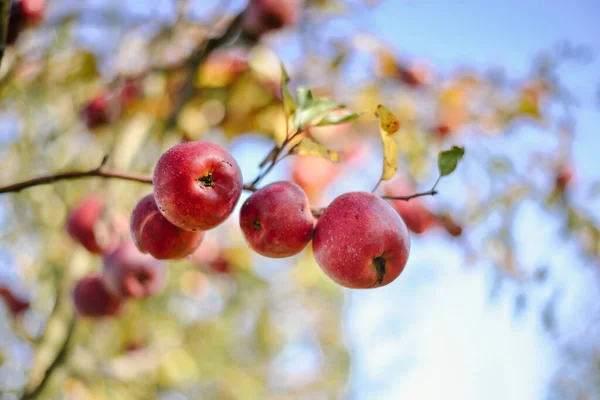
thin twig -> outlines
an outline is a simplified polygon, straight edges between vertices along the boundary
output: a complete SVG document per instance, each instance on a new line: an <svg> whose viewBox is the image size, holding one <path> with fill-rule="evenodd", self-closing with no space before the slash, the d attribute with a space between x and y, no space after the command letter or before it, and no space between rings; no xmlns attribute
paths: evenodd
<svg viewBox="0 0 600 400"><path fill-rule="evenodd" d="M53 361L46 370L42 379L38 385L31 390L25 391L19 400L31 400L37 398L42 393L56 369L62 365L67 359L67 354L68 356L71 341L74 335L76 317L72 316L69 322L68 331L63 343L57 353Z"/></svg>
<svg viewBox="0 0 600 400"><path fill-rule="evenodd" d="M67 180L72 180L90 177L111 178L138 182L148 184L152 184L152 176L138 173L113 171L104 169L107 159L106 155L98 167L87 171L71 171L55 174L41 176L5 186L0 187L0 194L12 192L17 192L31 187L49 184L60 181Z"/></svg>
<svg viewBox="0 0 600 400"><path fill-rule="evenodd" d="M436 190L432 189L431 190L424 192L416 193L411 195L403 196L382 196L383 199L392 200L402 200L407 201L412 199L415 198L427 196L433 196L437 194L438 193Z"/></svg>

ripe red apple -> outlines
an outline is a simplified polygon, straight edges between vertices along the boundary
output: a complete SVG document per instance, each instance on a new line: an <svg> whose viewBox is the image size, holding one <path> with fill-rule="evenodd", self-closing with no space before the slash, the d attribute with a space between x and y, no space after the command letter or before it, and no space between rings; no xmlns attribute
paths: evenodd
<svg viewBox="0 0 600 400"><path fill-rule="evenodd" d="M237 163L229 153L217 144L199 141L178 144L163 154L159 160L153 175L154 195L158 207L165 218L175 225L183 229L192 231L207 230L213 228L223 222L232 212L241 194L242 188L242 175Z"/></svg>
<svg viewBox="0 0 600 400"><path fill-rule="evenodd" d="M415 87L420 87L425 86L431 83L433 78L433 68L430 63L423 60L416 60L401 68L400 69L400 80L407 85Z"/></svg>
<svg viewBox="0 0 600 400"><path fill-rule="evenodd" d="M280 29L289 26L294 25L300 17L301 9L301 0L249 0L246 10L244 12L242 23L242 28L245 33L253 37L258 37L270 31Z"/></svg>
<svg viewBox="0 0 600 400"><path fill-rule="evenodd" d="M240 226L247 242L252 249L263 256L275 258L289 257L298 253L310 242L314 225L314 219L311 212L308 199L304 191L297 185L288 181L280 181L268 185L252 194L243 205L240 212Z"/></svg>
<svg viewBox="0 0 600 400"><path fill-rule="evenodd" d="M72 210L67 219L66 226L67 233L76 241L82 245L90 252L96 254L100 254L104 251L105 247L100 244L94 229L101 216L104 209L104 204L97 196L89 196L80 203L76 208Z"/></svg>
<svg viewBox="0 0 600 400"><path fill-rule="evenodd" d="M73 292L73 299L75 307L79 315L83 317L105 317L117 315L121 308L122 302L120 297L110 292L106 286L100 275L88 275L79 281L75 286Z"/></svg>
<svg viewBox="0 0 600 400"><path fill-rule="evenodd" d="M99 93L94 97L83 107L80 113L81 117L84 121L89 129L94 129L109 124L111 120L110 107L110 96L106 93Z"/></svg>
<svg viewBox="0 0 600 400"><path fill-rule="evenodd" d="M573 177L573 171L570 166L565 164L560 166L556 174L555 181L555 187L561 192L565 191L565 190L571 181Z"/></svg>
<svg viewBox="0 0 600 400"><path fill-rule="evenodd" d="M397 278L405 267L410 251L410 239L405 223L386 201L375 195L364 192L350 192L339 196L324 210L316 225L313 240L313 249L316 260L326 274L337 283L348 288L369 288L385 286Z"/></svg>
<svg viewBox="0 0 600 400"><path fill-rule="evenodd" d="M421 234L431 228L436 224L437 220L436 216L417 198L409 200L391 200L391 205L403 219L408 229L412 232L417 234ZM415 189L410 185L398 178L394 178L386 183L385 188L386 195L391 196L400 196L409 195L415 193Z"/></svg>
<svg viewBox="0 0 600 400"><path fill-rule="evenodd" d="M12 290L8 287L2 286L0 289L0 296L4 301L5 305L12 315L16 317L20 315L26 311L30 306L29 301L18 296L14 294Z"/></svg>
<svg viewBox="0 0 600 400"><path fill-rule="evenodd" d="M143 254L137 249L133 243L127 242L119 246L104 257L103 272L103 278L108 289L117 296L126 297L143 298L155 295L159 293L165 288L167 279L168 272L163 262L157 260L147 254Z"/></svg>
<svg viewBox="0 0 600 400"><path fill-rule="evenodd" d="M391 202L393 207L402 218L404 221L408 229L414 233L418 234L422 234L435 225L436 219L434 214L430 211L417 199L412 199L407 201L403 200L392 200Z"/></svg>
<svg viewBox="0 0 600 400"><path fill-rule="evenodd" d="M22 31L29 25L37 24L43 20L46 0L13 0L11 4L10 17L8 24L6 44L10 45L14 44Z"/></svg>
<svg viewBox="0 0 600 400"><path fill-rule="evenodd" d="M181 259L192 253L199 246L202 241L204 236L204 232L193 232L184 230L170 223L159 211L152 193L141 199L133 211L131 218L131 231L134 242L137 248L143 253L148 253L157 259L165 260L170 259Z"/></svg>

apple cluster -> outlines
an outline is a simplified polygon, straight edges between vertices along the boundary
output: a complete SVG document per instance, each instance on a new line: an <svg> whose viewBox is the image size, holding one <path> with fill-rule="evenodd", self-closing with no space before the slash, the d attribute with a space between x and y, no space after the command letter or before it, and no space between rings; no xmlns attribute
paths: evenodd
<svg viewBox="0 0 600 400"><path fill-rule="evenodd" d="M206 231L221 225L232 213L243 191L242 173L235 159L222 147L211 142L193 141L178 144L163 154L158 161L153 176L153 193L142 198L132 212L129 224L131 240L125 239L126 223L117 219L104 229L111 233L103 236L97 222L106 218L105 204L96 197L88 198L72 211L67 221L67 233L90 252L104 257L102 273L85 277L74 286L74 302L79 315L91 317L110 316L119 313L125 298L143 298L159 294L165 286L168 272L163 260L177 260L191 255L201 245ZM402 218L384 199L367 192L350 192L338 197L315 219L307 195L301 187L290 181L278 181L255 190L242 205L239 216L239 224L249 248L266 257L283 258L299 254L312 240L314 256L326 275L342 286L353 288L371 288L387 285L399 276L407 262L410 246L408 230Z"/></svg>
<svg viewBox="0 0 600 400"><path fill-rule="evenodd" d="M341 285L352 288L366 288L387 285L402 272L408 257L410 242L407 228L402 219L386 201L369 193L355 192L339 196L324 210L318 221L313 216L307 195L301 187L291 181L278 181L257 190L242 204L239 216L239 225L247 243L254 251L266 257L283 258L298 254L312 241L316 260L328 276ZM241 171L232 156L224 149L213 143L197 141L178 144L161 156L156 166L153 177L154 192L140 201L132 213L131 232L138 250L159 259L179 259L190 255L202 242L204 232L217 226L230 216L240 197L243 187Z"/></svg>

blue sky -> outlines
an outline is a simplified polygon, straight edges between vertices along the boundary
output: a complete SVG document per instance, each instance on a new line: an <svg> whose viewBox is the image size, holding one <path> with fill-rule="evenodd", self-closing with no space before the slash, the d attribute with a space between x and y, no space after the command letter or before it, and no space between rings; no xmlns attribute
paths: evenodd
<svg viewBox="0 0 600 400"><path fill-rule="evenodd" d="M598 274L576 261L577 249L557 239L557 222L532 205L525 205L521 211L521 222L517 229L517 240L524 262L533 264L542 260L550 262L554 277L546 287L531 289L530 305L523 315L514 318L514 299L517 294L517 287L509 284L497 298L490 300L490 266L483 262L472 268L464 267L457 247L439 238L414 239L409 264L400 279L390 286L373 291L355 291L347 293L349 304L346 321L348 340L352 347L354 359L351 383L352 399L506 399L546 399L548 385L563 361L556 342L545 333L539 318L543 303L552 290L560 290L563 295L559 315L560 321L577 324L586 319L584 309L591 316L598 298L583 293L598 293ZM563 40L589 47L600 56L600 5L592 1L559 2L555 1L480 1L442 2L425 1L387 1L364 22L365 26L390 42L400 55L429 58L443 74L462 66L473 66L479 70L502 65L509 77L518 78L529 70L533 56ZM583 187L598 177L597 161L599 114L595 96L600 80L600 63L596 60L586 67L574 66L561 76L582 103L574 112L578 125L574 154L579 182ZM575 197L584 206L590 206L586 194L581 192ZM443 189L453 191L448 184L441 187L440 199L444 199Z"/></svg>

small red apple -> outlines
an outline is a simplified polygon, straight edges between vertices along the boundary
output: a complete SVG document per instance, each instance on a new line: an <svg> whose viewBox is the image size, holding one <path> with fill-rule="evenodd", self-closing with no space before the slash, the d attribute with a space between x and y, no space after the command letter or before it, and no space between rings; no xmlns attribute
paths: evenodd
<svg viewBox="0 0 600 400"><path fill-rule="evenodd" d="M560 166L556 174L555 181L555 186L560 192L564 192L572 180L573 176L573 171L570 166L565 164Z"/></svg>
<svg viewBox="0 0 600 400"><path fill-rule="evenodd" d="M337 197L323 212L318 221L314 232L313 243L314 256L325 273L338 284L350 288L371 288L385 286L397 278L404 269L408 259L410 248L410 239L405 223L386 201L375 195L364 192L350 192Z"/></svg>
<svg viewBox="0 0 600 400"><path fill-rule="evenodd" d="M20 315L29 309L30 305L29 301L14 294L10 288L1 285L0 290L0 296L4 301L5 305L10 312L15 317Z"/></svg>
<svg viewBox="0 0 600 400"><path fill-rule="evenodd" d="M10 16L8 24L6 43L8 45L14 44L20 34L27 26L36 24L42 21L44 17L45 6L46 0L13 0L11 4Z"/></svg>
<svg viewBox="0 0 600 400"><path fill-rule="evenodd" d="M204 232L193 232L184 230L170 223L159 211L152 193L141 199L133 211L131 218L131 231L134 242L138 249L143 253L148 253L157 259L167 260L168 259L180 259L187 256L196 250L202 241L204 236Z"/></svg>
<svg viewBox="0 0 600 400"><path fill-rule="evenodd" d="M105 283L99 275L89 275L80 280L75 286L73 292L73 299L75 307L79 315L83 317L105 317L117 315L121 311L122 302L120 297L112 293L106 288Z"/></svg>
<svg viewBox="0 0 600 400"><path fill-rule="evenodd" d="M143 298L152 296L162 292L166 285L168 272L164 263L155 259L149 255L141 253L131 242L122 244L104 257L103 270L103 278L108 289L117 296L126 297Z"/></svg>
<svg viewBox="0 0 600 400"><path fill-rule="evenodd" d="M295 24L300 17L301 9L301 0L249 0L248 4L244 12L242 22L242 28L245 33L253 37L259 37L268 32L290 26Z"/></svg>
<svg viewBox="0 0 600 400"><path fill-rule="evenodd" d="M178 144L163 154L159 160L153 175L154 195L158 207L165 218L175 225L183 229L192 231L207 230L215 227L223 222L232 212L241 194L242 188L242 175L237 163L225 149L213 143L197 141Z"/></svg>
<svg viewBox="0 0 600 400"><path fill-rule="evenodd" d="M243 205L240 212L240 226L247 242L254 251L266 257L279 258L288 257L299 253L310 242L314 225L314 221L306 194L298 185L288 181L280 181L268 185L252 194Z"/></svg>
<svg viewBox="0 0 600 400"><path fill-rule="evenodd" d="M417 234L421 234L434 226L437 221L436 216L430 210L429 211L417 197L409 200L391 200L392 206L402 218L410 231ZM416 192L412 186L398 178L394 178L386 183L385 188L386 195L391 196L402 196L412 194Z"/></svg>
<svg viewBox="0 0 600 400"><path fill-rule="evenodd" d="M67 233L76 241L82 245L90 252L96 254L101 254L106 248L100 244L95 232L95 228L96 224L99 220L104 209L104 203L97 197L92 195L82 201L76 208L72 210L67 219L66 226Z"/></svg>
<svg viewBox="0 0 600 400"><path fill-rule="evenodd" d="M108 124L111 122L110 103L110 96L105 93L100 93L91 99L81 110L80 114L86 125L90 129L94 129Z"/></svg>

